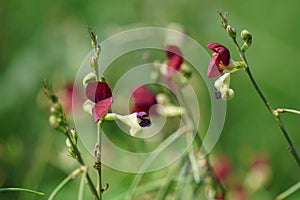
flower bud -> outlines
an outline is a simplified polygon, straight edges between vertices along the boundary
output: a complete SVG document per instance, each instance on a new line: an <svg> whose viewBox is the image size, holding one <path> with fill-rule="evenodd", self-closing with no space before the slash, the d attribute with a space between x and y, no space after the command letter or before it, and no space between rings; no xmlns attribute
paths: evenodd
<svg viewBox="0 0 300 200"><path fill-rule="evenodd" d="M101 51L101 46L99 45L98 44L95 48L95 52L98 57Z"/></svg>
<svg viewBox="0 0 300 200"><path fill-rule="evenodd" d="M252 37L251 33L246 30L242 30L241 35L242 40L247 41L253 40L252 39Z"/></svg>
<svg viewBox="0 0 300 200"><path fill-rule="evenodd" d="M235 28L234 28L229 25L226 27L226 30L229 36L234 39L236 38L236 32Z"/></svg>
<svg viewBox="0 0 300 200"><path fill-rule="evenodd" d="M225 100L229 100L233 99L234 95L234 90L230 89L229 89L223 94L222 95L222 99Z"/></svg>
<svg viewBox="0 0 300 200"><path fill-rule="evenodd" d="M98 66L97 65L97 58L93 57L91 57L89 61L91 68L95 71L97 71Z"/></svg>
<svg viewBox="0 0 300 200"><path fill-rule="evenodd" d="M49 122L52 128L57 129L58 128L60 124L57 117L54 115L50 115L49 120Z"/></svg>
<svg viewBox="0 0 300 200"><path fill-rule="evenodd" d="M191 66L185 65L187 64L182 64L180 70L183 75L186 79L190 79L192 75L192 71L190 67Z"/></svg>
<svg viewBox="0 0 300 200"><path fill-rule="evenodd" d="M75 129L71 129L70 132L71 136L75 143L76 144L77 143L78 135Z"/></svg>
<svg viewBox="0 0 300 200"><path fill-rule="evenodd" d="M244 53L251 45L252 43L252 37L251 33L246 30L243 30L241 33L241 37L244 41L244 43L241 48Z"/></svg>
<svg viewBox="0 0 300 200"><path fill-rule="evenodd" d="M50 112L55 115L57 116L61 116L63 113L63 111L61 105L58 103L54 103L50 108Z"/></svg>
<svg viewBox="0 0 300 200"><path fill-rule="evenodd" d="M83 86L86 87L88 83L97 81L97 75L93 72L91 72L87 74L83 79Z"/></svg>
<svg viewBox="0 0 300 200"><path fill-rule="evenodd" d="M214 85L217 91L216 94L216 98L220 98L220 95L223 100L229 100L233 98L234 96L234 91L229 87L230 85L230 73L225 73L225 74L215 81Z"/></svg>
<svg viewBox="0 0 300 200"><path fill-rule="evenodd" d="M66 144L68 148L72 148L72 146L71 142L67 137L66 140Z"/></svg>
<svg viewBox="0 0 300 200"><path fill-rule="evenodd" d="M73 149L74 148L69 148L68 151L71 157L76 158L77 157Z"/></svg>

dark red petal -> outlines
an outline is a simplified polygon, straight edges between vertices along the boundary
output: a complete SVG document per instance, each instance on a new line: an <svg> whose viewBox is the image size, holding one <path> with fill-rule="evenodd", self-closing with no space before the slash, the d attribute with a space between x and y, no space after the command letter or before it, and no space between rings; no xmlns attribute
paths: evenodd
<svg viewBox="0 0 300 200"><path fill-rule="evenodd" d="M91 82L90 84L89 82L86 88L86 94L87 98L96 103L97 103L105 99L112 97L112 93L110 88L108 84L105 82Z"/></svg>
<svg viewBox="0 0 300 200"><path fill-rule="evenodd" d="M155 104L157 104L156 97L155 99L155 94L147 87L143 85L141 86L136 87L132 93L133 98L134 102L134 107L132 111L132 113L135 112L141 112L143 111L149 114L149 109Z"/></svg>
<svg viewBox="0 0 300 200"><path fill-rule="evenodd" d="M180 69L180 67L183 61L183 58L181 56L175 55L171 58L170 59L167 64L168 66L169 67L173 69L174 70L179 71Z"/></svg>
<svg viewBox="0 0 300 200"><path fill-rule="evenodd" d="M219 52L220 59L225 66L228 66L230 63L230 53L228 49L226 47L225 49L221 49L223 50Z"/></svg>
<svg viewBox="0 0 300 200"><path fill-rule="evenodd" d="M94 122L97 123L101 118L102 117L107 113L111 106L113 101L112 97L105 99L95 104L92 110L92 111L94 118Z"/></svg>
<svg viewBox="0 0 300 200"><path fill-rule="evenodd" d="M219 76L223 71L223 69L220 69L216 64L218 58L218 54L214 54L216 55L213 55L210 61L208 68L207 74L209 78L211 78Z"/></svg>
<svg viewBox="0 0 300 200"><path fill-rule="evenodd" d="M182 56L182 53L179 47L174 45L171 45L167 46L166 54L169 59L170 59L175 55Z"/></svg>
<svg viewBox="0 0 300 200"><path fill-rule="evenodd" d="M206 44L208 48L209 48L217 53L218 53L219 57L216 63L218 66L220 62L221 60L223 64L223 65L228 66L230 63L230 53L228 49L224 46L218 43L208 42Z"/></svg>
<svg viewBox="0 0 300 200"><path fill-rule="evenodd" d="M225 48L226 48L226 47L218 43L210 42L206 42L206 46L212 50L218 53L220 50L220 49Z"/></svg>

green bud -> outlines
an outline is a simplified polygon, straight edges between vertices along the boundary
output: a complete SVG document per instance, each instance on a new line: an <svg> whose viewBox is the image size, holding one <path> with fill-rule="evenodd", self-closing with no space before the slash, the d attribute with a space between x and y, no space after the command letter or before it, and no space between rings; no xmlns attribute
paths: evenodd
<svg viewBox="0 0 300 200"><path fill-rule="evenodd" d="M103 76L101 76L99 81L102 82L106 82L105 77Z"/></svg>
<svg viewBox="0 0 300 200"><path fill-rule="evenodd" d="M59 103L55 103L50 107L50 111L51 113L56 115L57 116L61 116L63 112L61 105Z"/></svg>
<svg viewBox="0 0 300 200"><path fill-rule="evenodd" d="M236 61L238 62L233 62L232 64L235 69L245 68L245 62L241 61Z"/></svg>
<svg viewBox="0 0 300 200"><path fill-rule="evenodd" d="M93 57L91 57L89 61L91 68L95 71L97 71L98 66L97 65L97 58Z"/></svg>
<svg viewBox="0 0 300 200"><path fill-rule="evenodd" d="M56 97L53 93L52 95L49 96L51 100L53 103L57 103L58 101L57 95Z"/></svg>
<svg viewBox="0 0 300 200"><path fill-rule="evenodd" d="M241 33L241 37L244 41L244 43L241 48L244 53L251 45L252 43L252 37L251 33L246 30L243 30Z"/></svg>
<svg viewBox="0 0 300 200"><path fill-rule="evenodd" d="M72 146L71 142L67 137L66 142L66 144L68 148L72 148Z"/></svg>
<svg viewBox="0 0 300 200"><path fill-rule="evenodd" d="M97 43L97 36L95 34L95 28L89 27L88 26L89 37L90 35L91 43L92 47L95 47Z"/></svg>
<svg viewBox="0 0 300 200"><path fill-rule="evenodd" d="M234 28L229 25L226 27L226 30L229 36L234 39L236 38L236 32L235 28Z"/></svg>
<svg viewBox="0 0 300 200"><path fill-rule="evenodd" d="M75 129L71 129L70 131L72 139L74 140L75 144L77 143L78 135Z"/></svg>
<svg viewBox="0 0 300 200"><path fill-rule="evenodd" d="M96 76L95 72L91 72L87 74L83 79L83 86L86 87L88 83L97 81L97 74Z"/></svg>
<svg viewBox="0 0 300 200"><path fill-rule="evenodd" d="M50 115L49 120L49 124L50 124L52 128L57 129L58 128L60 124L57 117L54 115Z"/></svg>
<svg viewBox="0 0 300 200"><path fill-rule="evenodd" d="M190 79L192 75L192 71L190 67L191 66L185 65L187 64L182 64L181 67L181 72L186 79Z"/></svg>
<svg viewBox="0 0 300 200"><path fill-rule="evenodd" d="M95 48L95 52L97 56L98 58L101 51L101 46L99 45L98 44Z"/></svg>
<svg viewBox="0 0 300 200"><path fill-rule="evenodd" d="M76 155L73 149L71 148L69 148L68 151L71 157L76 158Z"/></svg>
<svg viewBox="0 0 300 200"><path fill-rule="evenodd" d="M252 40L252 36L251 33L246 30L242 30L241 35L242 40L247 41Z"/></svg>

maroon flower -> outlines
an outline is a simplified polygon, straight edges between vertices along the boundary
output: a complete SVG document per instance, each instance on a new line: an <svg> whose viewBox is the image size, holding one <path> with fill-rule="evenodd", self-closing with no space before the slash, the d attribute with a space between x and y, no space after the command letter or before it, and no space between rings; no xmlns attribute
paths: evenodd
<svg viewBox="0 0 300 200"><path fill-rule="evenodd" d="M148 114L149 114L149 109L155 104L157 104L156 97L155 99L155 94L147 87L143 85L137 87L133 90L132 94L134 102L134 108L132 109L132 113L135 112L144 112Z"/></svg>
<svg viewBox="0 0 300 200"><path fill-rule="evenodd" d="M230 64L230 53L228 49L224 46L218 43L207 42L206 44L208 48L209 48L215 52L216 52L212 57L209 64L207 74L209 78L212 78L218 76L222 73L224 69L227 69Z"/></svg>
<svg viewBox="0 0 300 200"><path fill-rule="evenodd" d="M220 180L224 180L228 178L231 172L232 165L229 159L226 155L221 155L217 157L214 163L214 173L216 177Z"/></svg>
<svg viewBox="0 0 300 200"><path fill-rule="evenodd" d="M168 67L173 70L168 70L168 74L171 75L173 75L174 71L179 71L182 63L183 63L183 59L181 50L177 46L173 45L169 45L168 47L167 45L166 56L167 56L169 60L167 64Z"/></svg>
<svg viewBox="0 0 300 200"><path fill-rule="evenodd" d="M96 103L93 108L92 111L94 118L94 122L97 123L100 119L102 117L107 113L111 106L113 101L112 94L111 90L109 86L106 82L89 82L86 88L86 94L87 98L95 103Z"/></svg>
<svg viewBox="0 0 300 200"><path fill-rule="evenodd" d="M66 114L68 115L72 113L73 109L77 109L82 107L81 106L84 100L84 98L81 94L81 92L77 86L72 82L67 82L63 87L59 95L59 100L60 98L61 102Z"/></svg>

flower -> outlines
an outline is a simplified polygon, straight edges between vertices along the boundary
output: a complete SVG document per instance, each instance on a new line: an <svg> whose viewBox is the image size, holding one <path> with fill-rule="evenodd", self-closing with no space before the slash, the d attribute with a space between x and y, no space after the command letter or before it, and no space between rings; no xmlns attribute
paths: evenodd
<svg viewBox="0 0 300 200"><path fill-rule="evenodd" d="M144 112L137 112L127 115L121 115L114 113L109 113L105 116L105 120L119 120L125 124L130 127L130 135L135 136L139 135L142 131L142 128L151 126L151 121L149 118L148 114Z"/></svg>
<svg viewBox="0 0 300 200"><path fill-rule="evenodd" d="M225 180L229 177L231 172L232 166L230 159L225 155L219 155L214 162L214 173L216 177L220 180Z"/></svg>
<svg viewBox="0 0 300 200"><path fill-rule="evenodd" d="M182 53L178 46L173 45L169 45L168 47L167 45L166 55L168 58L169 59L167 64L168 68L168 75L171 76L172 76L175 71L179 71L182 63L183 63L183 60Z"/></svg>
<svg viewBox="0 0 300 200"><path fill-rule="evenodd" d="M144 85L140 85L142 86L138 86L133 90L132 94L134 102L134 108L132 109L132 113L135 112L144 112L148 114L150 109L153 105L157 104L156 96L155 95L149 88Z"/></svg>
<svg viewBox="0 0 300 200"><path fill-rule="evenodd" d="M60 101L62 104L63 109L64 107L65 112L67 115L72 113L72 109L78 109L82 103L83 102L83 98L79 89L78 86L74 85L74 83L72 82L67 82L63 87L60 93L59 97L61 101Z"/></svg>
<svg viewBox="0 0 300 200"><path fill-rule="evenodd" d="M97 123L100 119L102 117L107 113L111 106L113 101L112 94L111 90L109 86L106 82L91 82L87 84L86 91L86 95L89 100L95 103L95 104L92 108L92 113L94 117L94 122Z"/></svg>
<svg viewBox="0 0 300 200"><path fill-rule="evenodd" d="M215 52L212 57L209 64L207 74L209 78L212 78L218 76L222 73L224 69L230 69L230 62L231 64L230 54L229 50L224 46L218 43L207 42L206 44L208 48L209 48Z"/></svg>
<svg viewBox="0 0 300 200"><path fill-rule="evenodd" d="M215 94L216 94L216 98L220 98L220 97L224 100L229 100L233 98L234 96L234 92L233 90L229 88L230 84L230 73L226 73L223 75L215 81L214 86L216 89L217 90Z"/></svg>

